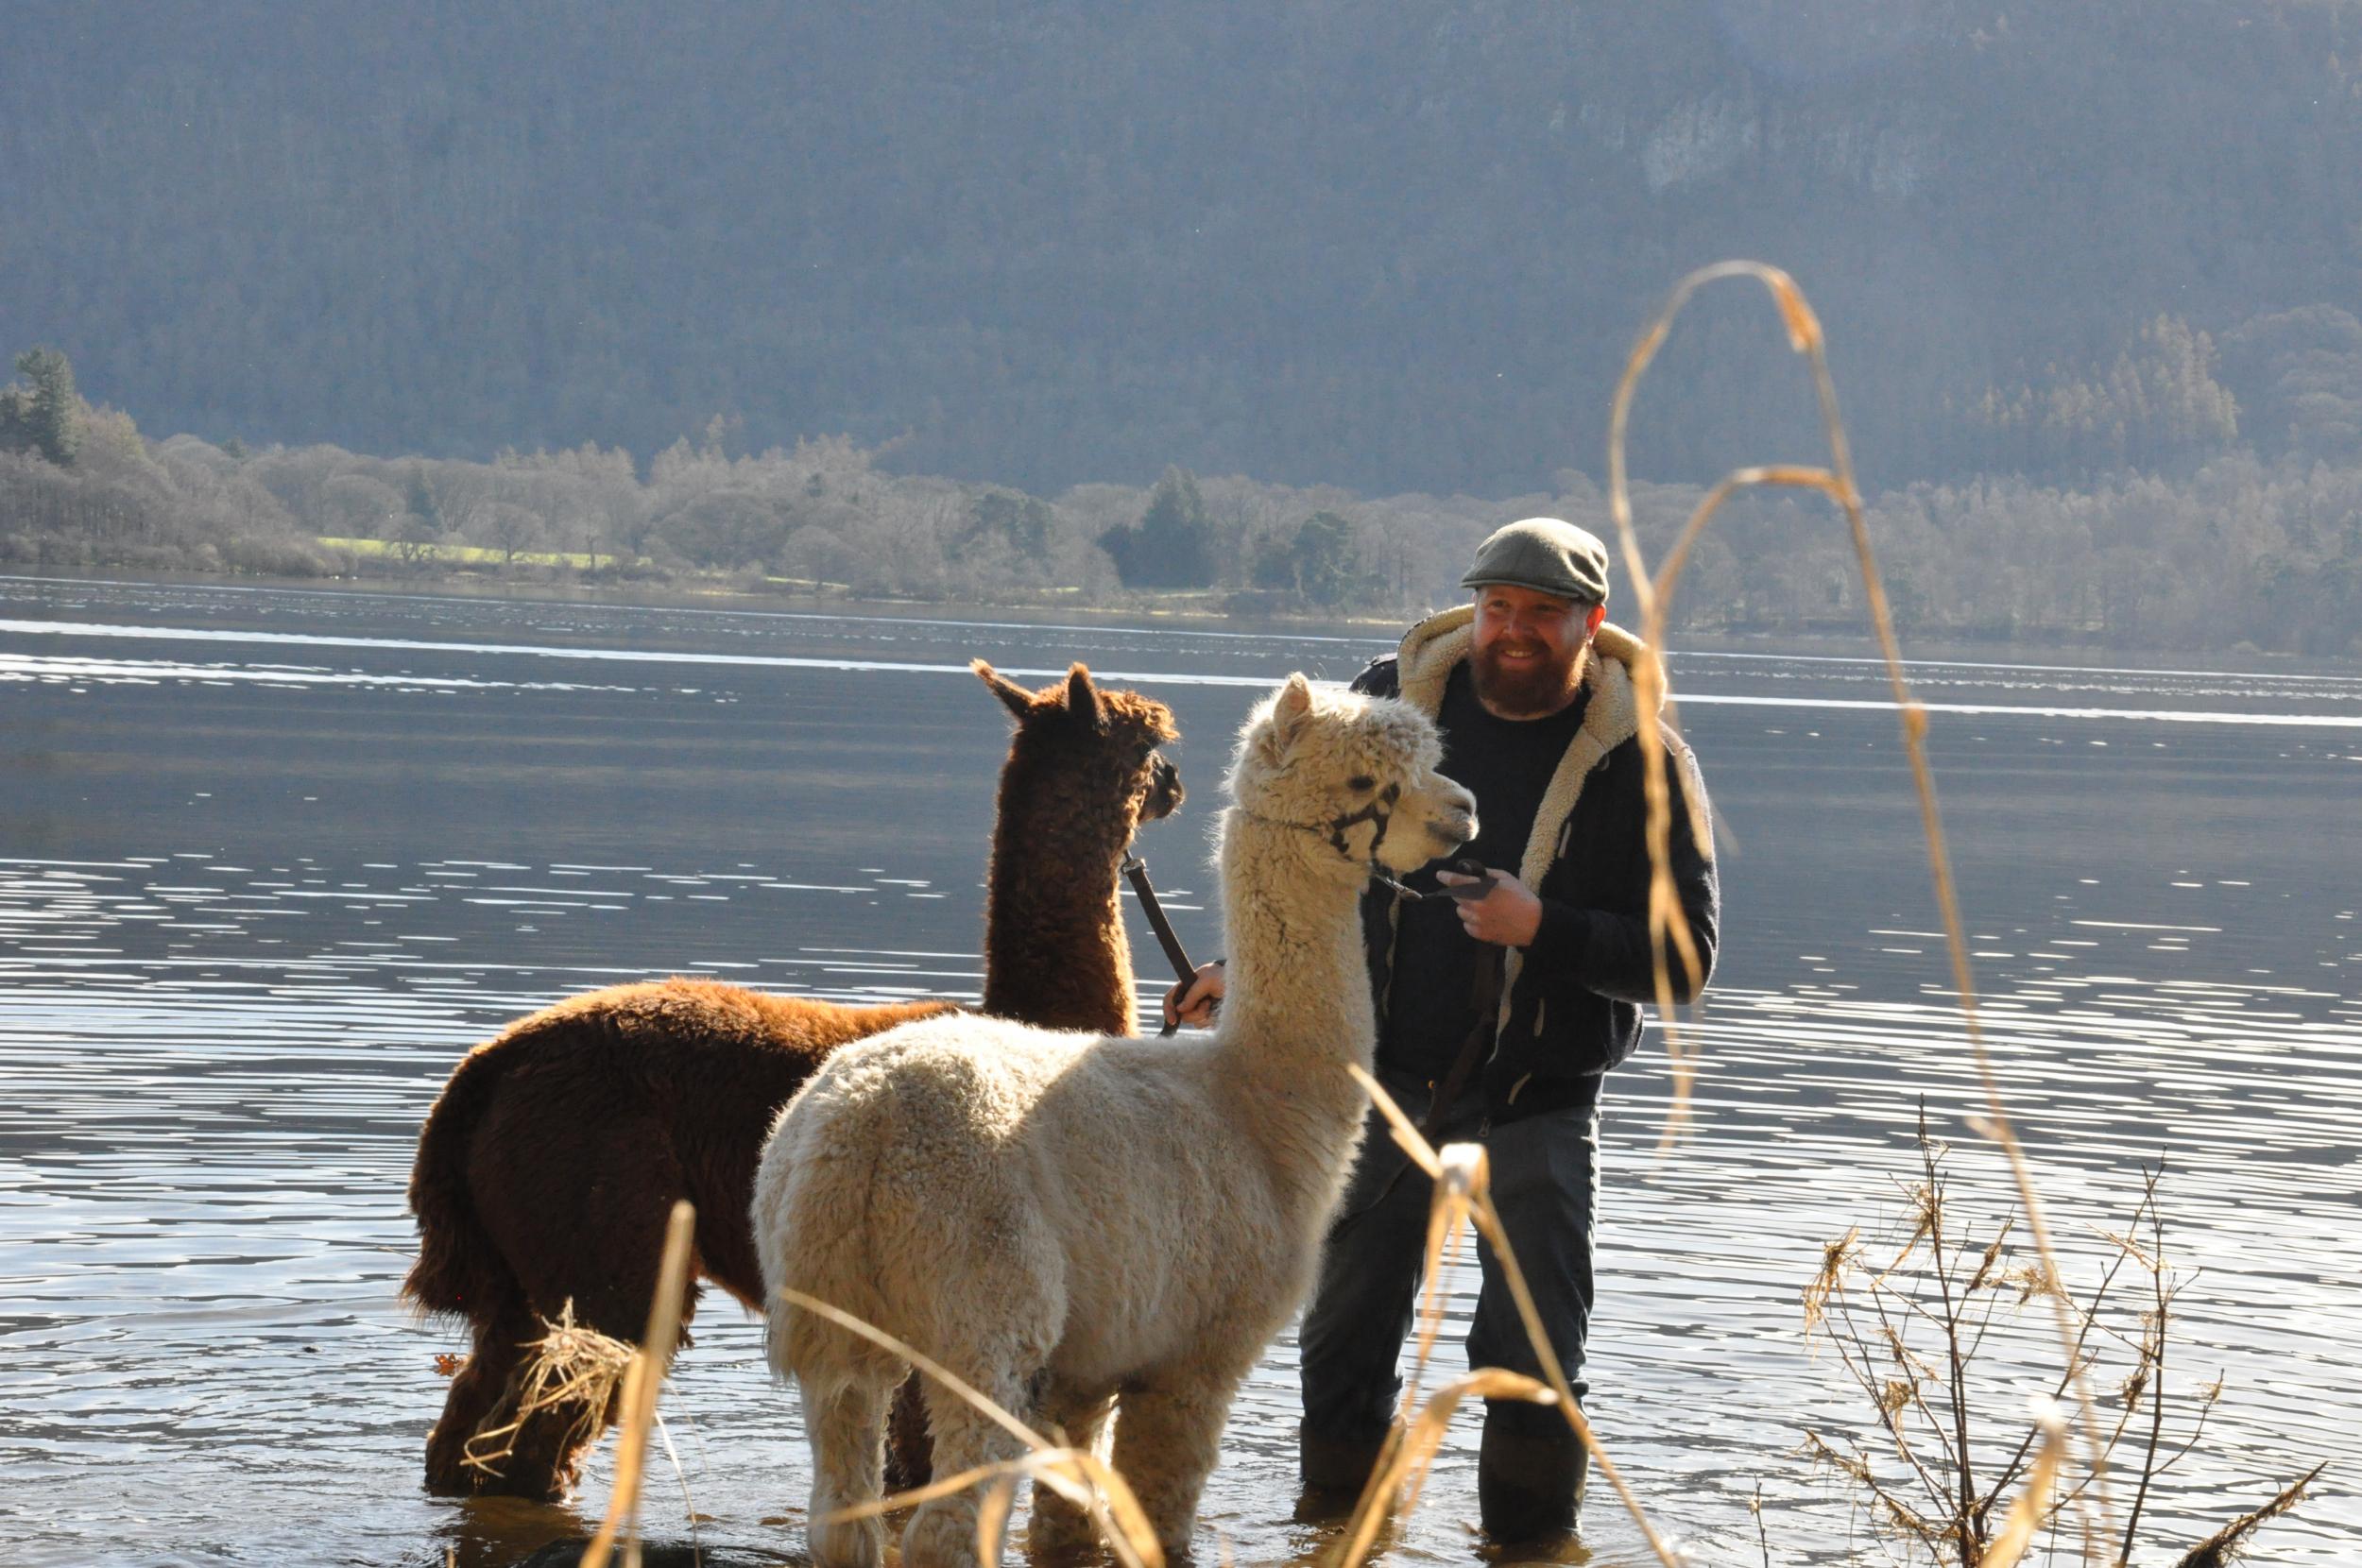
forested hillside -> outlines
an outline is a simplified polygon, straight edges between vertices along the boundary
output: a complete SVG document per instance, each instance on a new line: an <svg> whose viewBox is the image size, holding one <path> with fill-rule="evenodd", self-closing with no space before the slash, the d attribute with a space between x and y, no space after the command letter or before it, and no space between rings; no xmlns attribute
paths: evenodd
<svg viewBox="0 0 2362 1568"><path fill-rule="evenodd" d="M1334 0L871 0L842 6L436 1L363 8L192 0L119 10L69 0L13 0L0 26L0 319L11 349L43 342L70 355L85 392L165 433L461 459L590 442L647 457L722 415L749 451L843 435L892 469L1053 492L1088 481L1147 485L1168 466L1371 493L1532 494L1567 468L1598 474L1607 392L1638 322L1681 270L1732 253L1787 265L1821 305L1868 481L1889 488L1996 472L2086 487L2233 460L2353 461L2362 446L2362 8L2343 0L1657 0L1650 5ZM1670 349L1639 410L1638 469L1670 483L1813 448L1802 377L1749 299L1710 300Z"/></svg>

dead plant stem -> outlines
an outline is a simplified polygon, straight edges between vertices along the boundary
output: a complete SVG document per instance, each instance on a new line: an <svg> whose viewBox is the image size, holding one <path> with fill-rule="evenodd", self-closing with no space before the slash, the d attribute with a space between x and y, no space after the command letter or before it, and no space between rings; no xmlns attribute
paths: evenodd
<svg viewBox="0 0 2362 1568"><path fill-rule="evenodd" d="M2156 1190L2165 1164L2161 1155L2158 1166L2145 1175L2145 1203L2148 1210L2152 1246L2151 1270L2155 1316L2148 1337L2154 1349L2146 1390L2150 1406L2151 1424L2140 1477L2131 1507L2118 1562L2120 1568L2129 1566L2137 1527L2155 1473L2165 1402L2165 1375L2170 1294L2166 1281L2161 1214L2156 1202Z"/></svg>
<svg viewBox="0 0 2362 1568"><path fill-rule="evenodd" d="M1662 654L1667 612L1689 543L1728 497L1743 486L1788 486L1817 489L1829 497L1846 516L1862 577L1865 599L1883 656L1918 796L1934 892L1946 935L1958 1001L1987 1108L1979 1129L1999 1145L2008 1160L2042 1267L2053 1282L2061 1278L2056 1253L2028 1162L2015 1134L1985 1040L1932 770L1926 750L1926 715L1909 688L1857 488L1819 321L1794 281L1777 267L1733 260L1696 270L1682 280L1632 349L1612 404L1608 454L1610 507L1644 621L1643 639L1652 649L1637 693L1652 872L1650 921L1656 962L1656 997L1677 1066L1676 1103L1667 1136L1674 1135L1686 1116L1689 1082L1681 1069L1671 1001L1669 940L1697 972L1690 934L1674 897L1666 848L1669 836L1669 804L1656 699L1663 691ZM1829 452L1828 469L1758 468L1738 469L1716 486L1689 520L1661 578L1650 577L1634 524L1626 469L1626 437L1633 397L1642 377L1689 298L1711 281L1751 276L1769 290L1787 329L1791 348L1807 358ZM2095 1480L2100 1533L2112 1533L2097 1400L2079 1370L2073 1385ZM2075 1325L2060 1292L2054 1291L2053 1309L2059 1340L2074 1368Z"/></svg>
<svg viewBox="0 0 2362 1568"><path fill-rule="evenodd" d="M694 1220L694 1207L683 1199L671 1211L658 1281L646 1329L625 1382L621 1402L624 1420L616 1458L615 1476L606 1517L580 1559L580 1568L605 1568L620 1532L630 1532L630 1560L637 1561L638 1508L647 1441L661 1387L677 1343Z"/></svg>
<svg viewBox="0 0 2362 1568"><path fill-rule="evenodd" d="M1961 1568L1976 1568L1981 1543L1968 1423L1966 1367L1959 1330L1960 1313L1954 1302L1944 1231L1944 1189L1928 1133L1924 1096L1919 1107L1919 1138L1927 1190L1929 1240L1939 1295L1943 1308L1942 1322L1948 1359L1947 1393L1956 1436L1951 1468L1957 1479Z"/></svg>

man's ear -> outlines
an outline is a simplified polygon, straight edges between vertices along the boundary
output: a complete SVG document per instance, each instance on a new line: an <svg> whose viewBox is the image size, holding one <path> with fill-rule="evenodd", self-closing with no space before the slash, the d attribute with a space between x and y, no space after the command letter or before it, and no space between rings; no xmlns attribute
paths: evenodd
<svg viewBox="0 0 2362 1568"><path fill-rule="evenodd" d="M1605 605L1603 601L1591 606L1586 621L1586 638L1595 635L1602 624L1606 614Z"/></svg>

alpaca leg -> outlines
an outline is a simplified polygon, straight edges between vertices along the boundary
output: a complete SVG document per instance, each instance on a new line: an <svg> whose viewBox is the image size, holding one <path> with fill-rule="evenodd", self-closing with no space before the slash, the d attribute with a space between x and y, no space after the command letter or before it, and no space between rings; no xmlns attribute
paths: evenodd
<svg viewBox="0 0 2362 1568"><path fill-rule="evenodd" d="M505 1442L512 1451L497 1462L498 1477L479 1474L478 1494L513 1496L546 1502L560 1502L573 1491L590 1451L616 1415L613 1399L597 1402L568 1401L536 1409ZM519 1389L513 1380L499 1415L502 1421L514 1419Z"/></svg>
<svg viewBox="0 0 2362 1568"><path fill-rule="evenodd" d="M620 1385L593 1399L567 1399L537 1408L508 1441L513 1453L501 1463L502 1479L478 1485L477 1491L556 1502L571 1494L591 1453L604 1436L620 1419ZM578 1314L583 1325L628 1345L635 1344L644 1331L644 1309L634 1311L619 1305L605 1305L596 1316ZM522 1396L522 1374L513 1375L504 1407L504 1420L512 1417ZM684 1323L693 1319L699 1287L693 1278L686 1287L680 1315Z"/></svg>
<svg viewBox="0 0 2362 1568"><path fill-rule="evenodd" d="M485 1147L476 1182L479 1217L540 1321L557 1321L570 1302L576 1324L636 1346L650 1316L673 1201L687 1185L661 1122L645 1116L587 1114L576 1129L582 1147L612 1154L597 1181L563 1179L580 1173L534 1164L523 1142ZM575 1400L537 1410L514 1436L499 1479L479 1478L474 1490L554 1501L566 1495L615 1415L609 1403ZM680 1303L683 1344L700 1292L694 1253ZM510 1389L497 1423L514 1418L521 1389ZM530 1315L519 1338L539 1339L545 1331Z"/></svg>
<svg viewBox="0 0 2362 1568"><path fill-rule="evenodd" d="M874 1502L882 1494L882 1428L893 1383L856 1379L827 1394L815 1396L807 1384L804 1414L813 1459L813 1478L808 1525L811 1554L816 1568L879 1568L884 1553L884 1526L878 1517L832 1521L834 1513Z"/></svg>
<svg viewBox="0 0 2362 1568"><path fill-rule="evenodd" d="M522 1353L519 1341L529 1334L524 1320L511 1317L476 1328L473 1348L453 1378L442 1412L430 1433L426 1443L425 1484L430 1495L465 1497L477 1491L485 1476L465 1463L467 1440L484 1425L500 1423L488 1419L501 1403Z"/></svg>
<svg viewBox="0 0 2362 1568"><path fill-rule="evenodd" d="M544 1332L532 1313L520 1308L505 1313L478 1333L476 1348L457 1375L427 1444L427 1485L436 1494L508 1496L557 1502L571 1491L589 1451L613 1416L607 1403L569 1402L540 1408L520 1420L533 1342ZM471 1453L484 1457L484 1465L469 1463Z"/></svg>
<svg viewBox="0 0 2362 1568"><path fill-rule="evenodd" d="M1248 1369L1224 1366L1211 1372L1166 1370L1142 1387L1126 1389L1117 1423L1113 1462L1134 1490L1169 1559L1186 1558L1194 1531L1197 1506L1206 1482L1218 1459L1222 1434L1235 1391Z"/></svg>
<svg viewBox="0 0 2362 1568"><path fill-rule="evenodd" d="M926 1390L930 1426L933 1439L933 1464L938 1478L1015 1458L1025 1451L1020 1440L945 1389L930 1384ZM904 1531L901 1558L904 1568L975 1568L986 1559L979 1555L977 1535L980 1491L973 1489L919 1505ZM955 1369L981 1392L1008 1410L1022 1410L1028 1402L1025 1379L1006 1372L988 1372L972 1366ZM998 1559L998 1542L989 1560Z"/></svg>
<svg viewBox="0 0 2362 1568"><path fill-rule="evenodd" d="M545 1330L532 1315L522 1313L503 1320L490 1334L491 1342L460 1375L465 1376L481 1362L486 1379L505 1369L496 1395L462 1426L448 1409L430 1441L430 1466L445 1466L457 1481L456 1494L508 1496L546 1502L561 1501L571 1491L594 1443L616 1417L613 1395L594 1401L574 1399L543 1406L520 1416L528 1391L533 1344ZM485 1457L482 1467L466 1462L471 1452Z"/></svg>
<svg viewBox="0 0 2362 1568"><path fill-rule="evenodd" d="M1087 1512L1053 1491L1036 1482L1033 1491L1027 1546L1033 1553L1064 1559L1078 1557L1093 1545L1096 1531ZM1037 1407L1038 1428L1054 1437L1061 1432L1070 1446L1088 1450L1097 1446L1114 1404L1112 1395L1094 1396L1054 1387L1045 1392Z"/></svg>

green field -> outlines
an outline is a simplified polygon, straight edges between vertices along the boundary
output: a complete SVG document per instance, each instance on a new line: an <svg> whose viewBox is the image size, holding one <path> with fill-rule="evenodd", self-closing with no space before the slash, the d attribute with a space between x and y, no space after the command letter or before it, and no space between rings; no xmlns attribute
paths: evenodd
<svg viewBox="0 0 2362 1568"><path fill-rule="evenodd" d="M474 546L419 545L407 546L379 538L315 537L320 546L363 556L394 557L421 563L432 562L460 565L512 565L562 566L583 570L595 570L603 558L583 553L518 551L513 555L499 550ZM615 556L603 557L608 567L616 564Z"/></svg>

